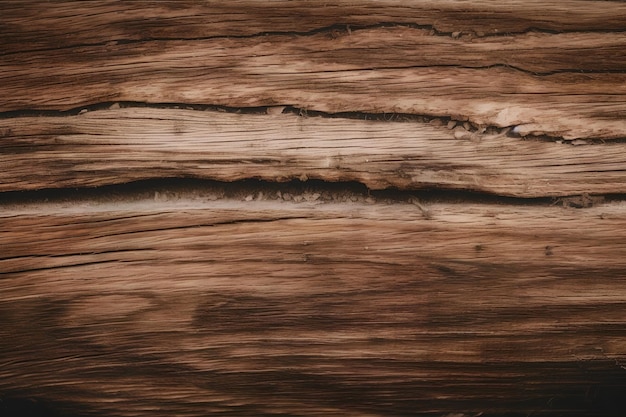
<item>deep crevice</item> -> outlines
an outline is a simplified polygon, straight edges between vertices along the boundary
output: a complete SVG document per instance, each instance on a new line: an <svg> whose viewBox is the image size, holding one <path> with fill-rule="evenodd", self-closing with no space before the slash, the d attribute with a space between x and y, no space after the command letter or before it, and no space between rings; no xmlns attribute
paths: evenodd
<svg viewBox="0 0 626 417"><path fill-rule="evenodd" d="M539 206L565 205L569 198L575 198L580 196L542 197L512 197L467 190L439 189L404 190L393 188L382 190L371 190L364 184L357 182L331 182L320 180L278 182L250 179L227 182L204 179L182 178L159 178L98 187L45 189L24 191L9 191L0 193L0 207L42 203L57 204L75 204L83 202L106 203L127 202L151 200L162 202L170 202L188 198L204 201L233 200L249 203L277 200L299 203L311 202L316 203L410 204L417 205L434 203L489 204ZM626 201L626 194L603 194L605 201Z"/></svg>
<svg viewBox="0 0 626 417"><path fill-rule="evenodd" d="M362 183L355 181L344 181L334 182L319 180L277 182L254 179L246 179L229 182L206 179L171 177L142 180L94 187L50 188L35 190L0 192L0 209L31 204L66 204L93 203L97 204L154 201L166 204L187 199L208 202L222 200L238 201L244 203L272 202L276 200L293 203L412 204L429 219L428 205L433 203L456 204L492 204L514 206L554 206L572 209L584 209L606 203L626 201L626 193L592 194L580 194L557 196L527 197L501 195L482 191L445 188L427 188L414 190L400 189L393 187L381 190L372 190ZM245 222L264 222L266 219L252 219ZM209 226L218 224L209 222L198 226ZM301 217L284 217L285 221ZM120 218L114 217L106 220L115 220ZM240 223L236 220L230 223Z"/></svg>

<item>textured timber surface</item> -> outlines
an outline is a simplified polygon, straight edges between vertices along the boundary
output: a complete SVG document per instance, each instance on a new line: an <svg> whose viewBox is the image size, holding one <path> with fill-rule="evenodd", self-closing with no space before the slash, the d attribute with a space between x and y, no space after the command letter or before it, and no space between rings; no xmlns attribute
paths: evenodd
<svg viewBox="0 0 626 417"><path fill-rule="evenodd" d="M626 192L626 144L620 142L601 145L589 141L577 146L562 141L520 140L497 130L483 131L467 130L459 123L434 119L431 123L393 122L394 114L383 120L355 120L342 118L304 117L292 114L233 114L221 112L155 108L126 108L88 112L79 115L14 117L0 122L9 136L0 152L0 163L4 169L0 191L106 185L136 180L169 177L192 177L228 181L251 178L275 181L318 179L329 181L358 181L373 189L395 187L400 189L443 188L486 192L503 195L526 197L564 196L586 193L613 194Z"/></svg>
<svg viewBox="0 0 626 417"><path fill-rule="evenodd" d="M152 198L108 202L83 200L76 207L65 201L4 206L0 220L0 243L6 248L0 266L6 275L1 282L3 316L0 378L2 388L32 393L61 402L83 401L83 411L116 415L153 415L155 408L165 415L203 415L220 412L238 415L301 415L426 414L460 410L495 415L512 410L527 413L594 412L619 401L626 347L624 310L626 242L611 232L626 228L626 216L621 202L584 210L551 206L511 206L489 203L462 204L423 200L419 205L349 194L346 202L326 201L315 189L292 196L305 198L301 204L272 196L243 202L196 190L191 199L163 188Z"/></svg>
<svg viewBox="0 0 626 417"><path fill-rule="evenodd" d="M144 2L0 1L0 416L23 416L29 409L61 416L173 416L239 415L492 417L499 416L622 416L626 411L626 132L626 3L619 1L450 1L180 1Z"/></svg>
<svg viewBox="0 0 626 417"><path fill-rule="evenodd" d="M413 113L467 119L479 125L516 126L524 133L544 133L567 138L590 137L610 139L626 137L626 76L624 69L626 45L626 6L623 2L585 1L559 2L562 22L577 14L596 19L596 27L587 31L553 33L555 27L572 25L538 21L556 8L533 2L494 3L446 2L441 17L468 20L482 9L488 19L500 15L501 23L489 31L492 37L462 23L453 33L440 32L435 19L425 28L417 22L407 26L406 19L421 13L424 8L436 8L428 2L418 2L416 7L366 2L362 5L340 1L330 9L314 2L269 2L264 7L255 2L228 2L228 6L185 6L185 2L161 3L162 18L171 17L161 30L153 29L156 20L138 17L134 6L126 13L115 13L116 3L91 6L76 7L73 2L56 4L32 22L23 17L29 10L18 3L4 11L1 37L7 43L0 72L2 101L0 110L63 109L106 101L133 101L159 103L201 103L239 107L281 104L328 112ZM227 36L244 30L229 29L231 12L244 24L251 20L258 26L246 36ZM520 31L519 16L507 21L503 8L510 14L521 8L535 17ZM310 24L310 13L327 16L316 19L320 33L302 26L304 33L293 31L300 25ZM200 34L197 25L185 24L190 15L207 26ZM399 22L390 22L387 13L404 13L408 15ZM21 41L32 37L43 38L44 46ZM346 16L355 9L362 10L351 25ZM111 26L101 38L99 26Z"/></svg>

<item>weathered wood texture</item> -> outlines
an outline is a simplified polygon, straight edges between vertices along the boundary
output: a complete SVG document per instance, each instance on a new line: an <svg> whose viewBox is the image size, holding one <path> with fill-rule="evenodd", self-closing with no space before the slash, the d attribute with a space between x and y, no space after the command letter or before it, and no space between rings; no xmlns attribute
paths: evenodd
<svg viewBox="0 0 626 417"><path fill-rule="evenodd" d="M457 1L453 0L386 1L382 3L374 0L350 1L328 1L278 0L262 3L253 0L211 1L198 2L170 0L134 3L121 6L115 1L90 2L89 8L74 1L59 1L45 8L40 1L14 2L3 1L2 33L7 52L23 51L26 45L31 45L31 49L57 49L59 38L66 44L95 44L122 39L132 40L185 38L190 39L231 36L240 37L279 32L306 33L330 27L350 25L358 27L391 23L408 24L431 28L440 33L468 32L481 36L532 31L561 32L619 32L624 30L626 18L626 7L621 1L591 0L562 0L557 3L538 0L512 0L505 3L494 0Z"/></svg>
<svg viewBox="0 0 626 417"><path fill-rule="evenodd" d="M626 203L626 3L617 1L286 1L180 2L0 2L0 414L9 398L40 398L71 414L102 416L308 415L623 416L626 385ZM156 181L201 179L194 189L140 184L136 195L117 188L67 191L67 187L104 186L145 179ZM347 180L365 184L361 194L344 193ZM603 204L586 194L609 195Z"/></svg>
<svg viewBox="0 0 626 417"><path fill-rule="evenodd" d="M144 108L128 108L96 111L73 116L22 117L0 120L0 129L4 129L4 145L0 150L1 181L0 192L44 188L106 185L148 178L191 177L229 181L250 178L278 181L294 179L320 179L328 181L358 181L373 189L396 187L402 189L433 188L449 188L525 197L559 196L586 193L601 194L626 192L626 144L573 146L565 142L522 140L499 132L482 133L465 130L461 124L453 129L422 123L333 119L285 114L274 115L232 114L208 111Z"/></svg>
<svg viewBox="0 0 626 417"><path fill-rule="evenodd" d="M536 2L478 2L472 6L447 1L441 13L439 2L417 2L414 7L392 3L368 3L361 5L342 1L327 9L322 2L275 2L260 7L257 2L229 2L227 6L211 4L185 7L185 3L163 3L159 9L180 8L164 15L175 19L160 31L170 31L169 36L146 28L160 25L149 19L132 24L140 12L132 5L127 13L113 13L115 6L108 4L78 6L74 3L51 5L50 10L34 20L37 29L24 28L30 8L7 9L0 48L6 50L0 69L0 110L65 109L106 101L205 103L239 107L282 104L328 112L359 111L381 113L402 112L467 119L479 125L518 126L519 131L569 138L591 137L609 139L626 137L626 76L624 67L626 46L626 5L621 2L572 1L555 7ZM406 26L406 21L415 19L426 8L444 20L471 22L471 17L483 13L486 19L499 19L498 36L461 35L469 23L460 24L453 33L442 33L418 26ZM591 26L587 32L551 33L555 28L572 30L567 17L578 15ZM198 25L175 24L192 14L204 24L204 37L198 38ZM227 37L239 29L224 29L225 25L240 26L248 23L248 37ZM104 26L109 34L97 42L85 31ZM339 22L347 27L317 32L305 28L314 20L317 30ZM305 33L291 33L299 24L299 15L286 14L300 7ZM26 40L41 36L45 44L28 48ZM404 12L406 16L393 24L389 19ZM563 10L544 22L554 8ZM349 17L356 8L361 10L353 20ZM439 21L431 17L431 25L436 27ZM483 25L479 18L469 25ZM529 30L537 25L547 29ZM370 26L359 28L367 20Z"/></svg>
<svg viewBox="0 0 626 417"><path fill-rule="evenodd" d="M613 233L626 227L624 203L606 204L585 210L537 206L474 205L421 201L429 216L413 204L374 201L293 203L268 198L243 203L237 200L210 201L201 192L192 199L182 198L107 203L83 201L79 207L61 203L3 208L0 217L0 243L4 249L1 261L0 392L26 392L67 404L79 404L84 414L125 415L205 415L216 412L238 415L440 415L447 412L494 415L513 410L524 415L566 413L592 415L620 400L626 356L624 305L626 294L626 241Z"/></svg>

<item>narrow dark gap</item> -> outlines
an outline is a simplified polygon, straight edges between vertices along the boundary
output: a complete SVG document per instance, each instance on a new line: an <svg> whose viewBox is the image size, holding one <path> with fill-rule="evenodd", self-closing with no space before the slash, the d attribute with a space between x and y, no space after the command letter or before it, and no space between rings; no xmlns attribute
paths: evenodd
<svg viewBox="0 0 626 417"><path fill-rule="evenodd" d="M73 116L85 113L85 112L111 109L112 106L117 105L121 108L141 108L164 109L184 109L202 111L212 111L243 114L267 114L267 109L274 106L244 107L234 107L206 104L180 103L156 103L129 101L110 101L108 102L101 102L74 107L66 110L23 109L0 112L0 118L33 117L54 117Z"/></svg>
<svg viewBox="0 0 626 417"><path fill-rule="evenodd" d="M281 114L296 114L303 117L318 117L344 119L348 119L408 122L429 122L435 119L440 119L448 122L452 117L429 115L424 115L408 113L372 113L357 111L330 113L321 111L297 107L289 104L245 107L233 107L211 104L189 103L156 103L129 101L109 101L83 105L64 110L23 109L0 112L0 119L23 117L53 117L74 116L92 111L108 110L113 107L126 108L178 109L202 111L210 111L226 113L266 115L274 109L278 109Z"/></svg>
<svg viewBox="0 0 626 417"><path fill-rule="evenodd" d="M425 203L491 204L537 206L546 206L558 204L569 197L544 197L528 198L504 196L466 190L440 189L403 190L395 188L380 190L371 190L364 184L357 182L330 182L318 180L278 182L250 179L227 182L203 179L187 178L159 178L95 187L46 189L22 191L9 191L0 193L0 207L25 204L47 203L114 202L129 202L141 200L169 201L186 198L196 198L208 201L231 199L245 201L261 201L280 200L298 202L316 201L321 202L412 203L416 200ZM603 195L605 201L626 200L626 194Z"/></svg>
<svg viewBox="0 0 626 417"><path fill-rule="evenodd" d="M456 39L465 36L469 36L477 38L483 38L516 36L531 33L559 34L572 33L621 33L621 31L600 29L578 31L580 30L557 30L544 28L537 26L531 26L519 31L493 31L481 33L480 34L472 30L458 31L448 31L440 30L433 24L386 21L369 24L361 24L345 21L340 23L336 23L308 30L300 31L265 31L249 34L236 35L236 34L217 35L191 38L169 38L163 37L145 38L138 40L120 40L121 43L132 43L150 41L187 40L207 40L224 38L239 39L246 39L270 36L310 36L318 34L327 34L332 38L343 35L349 35L356 31L384 28L391 28L402 27L426 31L430 32L431 36L449 37Z"/></svg>
<svg viewBox="0 0 626 417"><path fill-rule="evenodd" d="M375 23L369 25L346 22L332 24L304 31L265 31L249 34L236 34L214 35L199 37L147 37L139 39L107 39L103 42L81 43L52 48L42 48L3 53L0 53L0 57L4 57L19 54L53 51L76 48L104 46L112 42L120 44L132 44L148 42L171 41L200 41L218 39L251 39L272 36L311 36L325 33L332 38L348 35L358 31L382 28L405 27L429 32L431 36L448 37L455 39L472 38L484 38L516 36L532 33L557 34L578 33L621 33L621 31L600 29L579 31L580 30L555 30L534 26L530 26L520 31L492 31L480 34L474 31L444 31L437 29L435 24L403 23L388 21Z"/></svg>

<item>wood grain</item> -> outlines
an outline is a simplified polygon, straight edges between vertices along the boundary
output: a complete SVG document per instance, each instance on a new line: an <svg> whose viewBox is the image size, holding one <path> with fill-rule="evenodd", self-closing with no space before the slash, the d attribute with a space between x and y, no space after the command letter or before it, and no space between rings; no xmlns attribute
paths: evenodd
<svg viewBox="0 0 626 417"><path fill-rule="evenodd" d="M623 416L626 409L626 279L626 64L626 3L619 1L545 0L271 1L36 1L0 3L0 416L12 405L38 398L63 416L408 416L448 417Z"/></svg>
<svg viewBox="0 0 626 417"><path fill-rule="evenodd" d="M0 191L10 191L49 188L99 186L153 178L188 177L227 181L255 178L271 181L318 179L331 182L358 181L373 189L394 187L400 189L438 188L467 190L522 197L564 196L586 193L595 194L626 193L626 144L576 146L549 141L523 140L495 132L482 134L465 130L461 123L453 129L420 122L396 122L302 117L292 114L238 114L208 111L132 107L88 112L75 116L19 117L0 120L0 167Z"/></svg>
<svg viewBox="0 0 626 417"><path fill-rule="evenodd" d="M105 42L87 44L58 41L58 47L10 52L0 67L0 93L3 97L0 110L54 109L61 110L102 102L121 101L210 104L237 107L284 105L328 112L412 113L468 120L480 125L517 126L521 134L547 134L555 137L616 139L626 137L626 96L625 37L613 31L562 33L531 32L488 37L449 35L385 20L389 25L350 29L330 29L322 32L270 34L266 36L186 38L185 30L176 38L174 27L166 26L173 33L164 39L152 36L136 39L133 34ZM86 27L93 14L79 8L71 12L70 27ZM603 14L620 14L624 6L615 2L604 2ZM597 2L575 2L585 10ZM401 11L399 4L391 3L385 10ZM104 11L93 15L100 19L108 19L110 14ZM256 21L256 15L247 15L240 18Z"/></svg>
<svg viewBox="0 0 626 417"><path fill-rule="evenodd" d="M624 388L626 337L624 315L626 259L626 204L610 203L583 210L550 206L520 206L480 203L471 205L421 200L429 215L413 204L399 202L296 203L273 199L207 201L201 190L188 197L97 202L4 205L0 214L0 245L4 248L0 265L0 391L56 401L87 415L166 415L197 416L213 413L244 415L394 415L459 413L497 415L513 410L521 415L610 415Z"/></svg>

